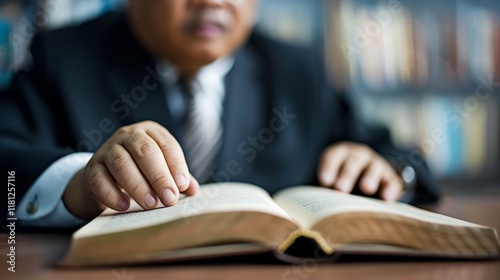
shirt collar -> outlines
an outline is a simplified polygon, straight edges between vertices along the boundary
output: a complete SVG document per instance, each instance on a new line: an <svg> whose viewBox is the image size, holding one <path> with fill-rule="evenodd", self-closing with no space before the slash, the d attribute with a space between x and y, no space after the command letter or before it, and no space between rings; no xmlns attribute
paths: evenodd
<svg viewBox="0 0 500 280"><path fill-rule="evenodd" d="M221 58L207 65L202 68L195 74L194 79L198 81L203 88L206 85L222 81L231 69L233 67L235 60L233 56ZM167 61L162 61L160 67L161 71L160 75L170 84L176 84L179 78L179 73L173 65Z"/></svg>

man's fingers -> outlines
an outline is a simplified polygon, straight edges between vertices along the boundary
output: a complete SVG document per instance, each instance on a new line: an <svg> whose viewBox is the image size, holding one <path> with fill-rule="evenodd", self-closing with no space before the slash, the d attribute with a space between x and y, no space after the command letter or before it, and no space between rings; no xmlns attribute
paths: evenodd
<svg viewBox="0 0 500 280"><path fill-rule="evenodd" d="M136 124L122 127L116 131L110 139L104 143L94 155L94 164L87 167L86 183L90 192L99 201L111 208L118 210L125 210L129 208L130 198L125 197L128 195L138 203L144 209L155 209L160 200L166 207L177 203L180 191L190 195L194 194L198 191L199 185L189 172L181 147L172 135L164 127L154 122L146 121Z"/></svg>
<svg viewBox="0 0 500 280"><path fill-rule="evenodd" d="M187 195L191 196L194 195L198 192L200 187L198 182L191 174L190 177L190 184L188 188L184 193Z"/></svg>
<svg viewBox="0 0 500 280"><path fill-rule="evenodd" d="M345 160L347 158L348 154L346 149L339 149L336 147L332 147L334 148L327 149L323 154L321 158L319 167L318 172L319 181L322 186L328 187L332 187L337 178L340 169L342 164Z"/></svg>
<svg viewBox="0 0 500 280"><path fill-rule="evenodd" d="M95 163L92 167L86 175L88 179L88 189L92 196L96 198L99 202L112 209L120 211L124 211L128 209L130 202L128 197L116 187L115 183L111 175L107 169L104 165L100 163Z"/></svg>
<svg viewBox="0 0 500 280"><path fill-rule="evenodd" d="M364 173L361 178L360 183L360 188L362 192L366 194L371 195L377 192L378 188L382 181L386 166L382 162L375 160L367 167Z"/></svg>
<svg viewBox="0 0 500 280"><path fill-rule="evenodd" d="M177 201L179 197L179 191L160 148L154 140L144 131L139 130L124 138L123 143L124 147L131 155L139 169L162 202L166 206L174 205Z"/></svg>
<svg viewBox="0 0 500 280"><path fill-rule="evenodd" d="M381 198L388 201L394 201L398 199L400 197L403 190L403 182L399 176L398 176L392 172L388 171L384 176L382 182Z"/></svg>
<svg viewBox="0 0 500 280"><path fill-rule="evenodd" d="M359 181L360 189L363 193L371 195L379 191L381 198L392 201L398 199L403 190L403 182L396 174L393 168L380 156L375 153L369 146L346 142L337 144L326 149L321 158L318 171L319 180L322 186L333 187L344 192L351 192L355 184Z"/></svg>
<svg viewBox="0 0 500 280"><path fill-rule="evenodd" d="M144 209L152 209L156 207L158 201L157 200L156 195L145 178L136 165L132 157L126 149L120 145L116 144L110 147L104 159L106 166L110 173L121 187Z"/></svg>
<svg viewBox="0 0 500 280"><path fill-rule="evenodd" d="M348 157L343 164L338 176L338 180L335 183L334 187L339 190L345 192L351 192L354 186L361 174L365 169L369 162L369 158L361 156L356 155Z"/></svg>
<svg viewBox="0 0 500 280"><path fill-rule="evenodd" d="M157 128L147 129L146 132L157 144L162 153L164 158L166 162L178 189L181 192L185 192L190 186L190 180L191 178L186 161L181 147L172 135L165 130L163 127Z"/></svg>

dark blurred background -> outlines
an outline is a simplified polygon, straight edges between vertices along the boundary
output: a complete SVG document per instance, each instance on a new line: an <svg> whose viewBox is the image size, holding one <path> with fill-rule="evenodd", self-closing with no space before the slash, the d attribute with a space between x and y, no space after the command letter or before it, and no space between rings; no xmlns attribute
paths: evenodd
<svg viewBox="0 0 500 280"><path fill-rule="evenodd" d="M361 115L370 123L387 125L392 131L394 140L400 147L420 146L427 156L431 168L442 185L449 188L473 190L480 188L500 188L500 1L495 0L261 0L261 10L258 28L281 41L315 48L324 53L332 83L352 96ZM0 0L0 87L7 86L14 70L21 69L29 57L26 51L33 35L40 30L49 29L86 20L113 9L119 9L126 5L126 0Z"/></svg>

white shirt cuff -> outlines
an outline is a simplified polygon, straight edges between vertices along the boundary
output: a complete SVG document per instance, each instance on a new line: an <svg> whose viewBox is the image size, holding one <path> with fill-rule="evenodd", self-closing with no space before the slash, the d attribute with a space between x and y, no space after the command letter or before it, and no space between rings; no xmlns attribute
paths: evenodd
<svg viewBox="0 0 500 280"><path fill-rule="evenodd" d="M89 222L78 218L71 214L66 208L62 200L62 196L69 182L78 171L85 167L93 155L92 153L75 153L64 157L56 161L47 168L34 183L25 195L16 211L16 216L24 226L70 228L81 226Z"/></svg>

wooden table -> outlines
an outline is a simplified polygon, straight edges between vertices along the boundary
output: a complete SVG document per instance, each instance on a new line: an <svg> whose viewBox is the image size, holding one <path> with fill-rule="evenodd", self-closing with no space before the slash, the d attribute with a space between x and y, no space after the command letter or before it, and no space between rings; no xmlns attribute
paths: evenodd
<svg viewBox="0 0 500 280"><path fill-rule="evenodd" d="M114 280L179 279L287 279L293 280L320 279L359 279L408 280L413 279L438 280L487 279L496 280L500 279L500 260L492 261L441 261L437 262L423 261L379 261L375 259L360 261L351 261L320 265L315 267L274 263L269 264L261 263L236 261L208 263L198 262L183 264L157 265L134 267L99 268L71 270L56 269L51 265L60 258L67 248L70 238L70 234L38 234L20 233L16 236L17 242L16 273L7 272L6 257L8 247L5 241L6 234L1 235L2 243L0 247L1 257L0 279L59 280L57 279ZM466 194L447 194L441 202L431 210L495 228L500 232L500 188L495 190Z"/></svg>

